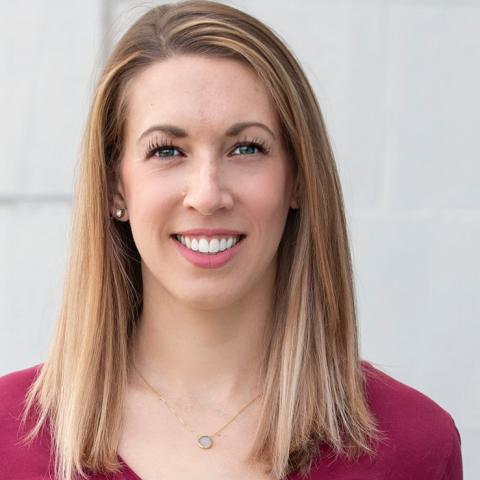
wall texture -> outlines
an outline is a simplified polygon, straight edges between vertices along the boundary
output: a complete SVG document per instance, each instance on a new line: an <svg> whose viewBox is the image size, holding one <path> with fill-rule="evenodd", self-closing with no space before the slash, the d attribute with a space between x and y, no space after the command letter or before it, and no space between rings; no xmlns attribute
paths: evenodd
<svg viewBox="0 0 480 480"><path fill-rule="evenodd" d="M282 0L242 1L228 2L256 15L272 27L292 47L316 91L329 130L343 184L355 266L363 356L393 376L427 394L453 415L462 436L465 478L474 478L480 467L476 446L480 443L480 364L477 356L480 334L480 161L478 143L478 113L480 109L480 1L410 0ZM72 188L81 135L94 82L108 50L125 28L151 5L161 2L25 0L3 4L0 19L0 105L0 374L40 363L45 355L60 301L70 222Z"/></svg>

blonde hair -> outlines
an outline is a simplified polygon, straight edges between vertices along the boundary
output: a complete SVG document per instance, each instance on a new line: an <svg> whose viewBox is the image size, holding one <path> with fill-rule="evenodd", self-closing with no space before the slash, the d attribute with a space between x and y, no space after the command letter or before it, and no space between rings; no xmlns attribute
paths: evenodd
<svg viewBox="0 0 480 480"><path fill-rule="evenodd" d="M295 57L271 29L250 15L225 4L205 0L193 0L154 6L136 21L117 43L107 61L97 85L86 126L76 187L71 242L61 308L50 350L40 372L28 391L23 420L35 405L38 415L25 441L33 439L47 423L50 427L58 478L68 480L88 470L109 473L120 469L117 455L132 339L143 300L139 253L136 249L128 222L114 222L110 216L112 184L122 152L129 82L145 67L174 55L189 54L228 58L249 64L266 84L280 120L284 144L295 163L299 209L290 210L279 250L271 329L265 348L263 374L265 379L260 420L250 459L268 465L273 476L280 479L297 470L305 476L320 453L320 444L329 445L337 455L344 455L351 460L363 454L374 455L373 442L381 436L366 400L365 375L359 353L352 267L340 181L320 109L311 87Z"/></svg>

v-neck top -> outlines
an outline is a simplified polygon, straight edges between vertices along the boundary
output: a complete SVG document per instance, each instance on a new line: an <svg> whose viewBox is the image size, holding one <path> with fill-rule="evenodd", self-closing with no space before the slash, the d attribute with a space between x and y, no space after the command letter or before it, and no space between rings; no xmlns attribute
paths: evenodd
<svg viewBox="0 0 480 480"><path fill-rule="evenodd" d="M321 444L319 461L315 462L306 480L384 480L463 480L460 433L451 415L436 402L421 392L399 381L375 367L369 362L363 361L362 366L367 374L366 391L368 404L378 423L379 428L386 434L386 440L379 443L375 457L371 459L365 455L350 463L343 457L329 456L329 448ZM54 477L50 436L44 431L29 445L23 446L17 443L21 437L19 433L19 422L26 391L43 365L39 364L0 377L0 479L42 480ZM89 474L89 480L142 480L118 454L122 468L119 473L108 475L93 473ZM300 480L300 474L291 474L287 480Z"/></svg>

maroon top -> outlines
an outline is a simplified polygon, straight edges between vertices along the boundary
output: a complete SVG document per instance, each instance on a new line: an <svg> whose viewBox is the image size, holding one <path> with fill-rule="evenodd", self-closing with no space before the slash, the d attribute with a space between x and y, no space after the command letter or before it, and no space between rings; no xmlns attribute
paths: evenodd
<svg viewBox="0 0 480 480"><path fill-rule="evenodd" d="M335 459L322 456L310 473L309 480L384 480L459 480L463 478L460 434L450 414L427 396L382 372L367 362L362 362L368 374L367 389L368 403L387 439L379 445L377 454L372 462L364 455L356 462L349 463L342 457ZM18 445L19 418L25 393L42 364L30 368L10 373L0 378L0 479L43 480L51 475L53 462L49 462L50 452L50 442L47 434L43 434L27 447ZM89 480L142 480L119 458L124 465L120 474L108 476L97 474L90 475ZM288 480L300 480L300 475L291 475ZM327 447L322 446L321 453L328 453Z"/></svg>

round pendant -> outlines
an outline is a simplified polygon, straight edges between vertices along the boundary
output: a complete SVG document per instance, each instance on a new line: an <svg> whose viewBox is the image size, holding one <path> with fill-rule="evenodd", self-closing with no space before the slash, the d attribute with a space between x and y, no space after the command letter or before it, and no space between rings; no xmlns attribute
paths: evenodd
<svg viewBox="0 0 480 480"><path fill-rule="evenodd" d="M212 447L213 443L213 441L210 436L206 435L202 436L200 436L197 441L198 444L200 448L207 449Z"/></svg>

